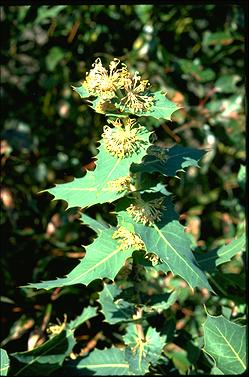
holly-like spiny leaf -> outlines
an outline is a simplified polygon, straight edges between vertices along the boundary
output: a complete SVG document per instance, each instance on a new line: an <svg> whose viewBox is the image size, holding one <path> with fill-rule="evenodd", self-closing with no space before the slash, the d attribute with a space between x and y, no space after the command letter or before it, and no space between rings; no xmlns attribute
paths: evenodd
<svg viewBox="0 0 249 377"><path fill-rule="evenodd" d="M135 308L135 304L126 301L120 298L116 299L117 295L118 297L121 292L121 288L120 290L116 285L104 284L104 289L100 292L99 297L99 301L102 307L102 311L108 323L113 324L120 322L123 322L128 320L132 320L132 317L134 313Z"/></svg>
<svg viewBox="0 0 249 377"><path fill-rule="evenodd" d="M146 150L149 145L149 137L151 133L144 128L144 131L141 137L143 141L139 150L126 158L117 158L106 151L104 144L102 139L99 149L98 159L96 163L96 169L93 171L88 171L84 177L80 178L76 178L70 182L62 184L58 184L53 188L46 190L51 194L55 196L53 200L64 199L68 204L67 208L76 207L82 208L91 206L95 204L101 204L107 202L112 202L125 195L126 191L122 190L118 191L113 189L109 184L109 182L129 175L131 164L140 162L145 154Z"/></svg>
<svg viewBox="0 0 249 377"><path fill-rule="evenodd" d="M171 120L171 115L177 110L179 110L179 107L173 102L169 100L166 96L166 94L161 91L158 91L153 93L149 93L149 96L153 98L154 101L149 110L143 111L132 110L131 108L125 107L121 104L116 101L115 105L119 110L122 109L125 113L129 113L135 115L139 117L144 116L150 116L155 118L158 119L163 118L161 119Z"/></svg>
<svg viewBox="0 0 249 377"><path fill-rule="evenodd" d="M178 171L183 171L187 168L191 166L199 167L198 162L207 151L191 148L183 147L176 145L170 148L165 148L159 147L160 150L157 153L155 150L153 155L148 154L145 156L140 164L135 164L131 167L133 172L144 172L149 173L158 172L166 176L176 176ZM156 157L160 152L163 157ZM153 151L154 145L148 149Z"/></svg>
<svg viewBox="0 0 249 377"><path fill-rule="evenodd" d="M151 116L157 119L163 118L161 119L171 120L171 115L177 110L179 110L179 107L173 102L169 100L166 96L166 94L161 91L158 91L153 93L154 101L153 105L151 107L148 111L140 113L136 113L137 116Z"/></svg>
<svg viewBox="0 0 249 377"><path fill-rule="evenodd" d="M87 215L83 213L82 212L80 219L81 220L83 224L88 226L98 234L102 231L110 227L108 226L106 226Z"/></svg>
<svg viewBox="0 0 249 377"><path fill-rule="evenodd" d="M88 320L97 315L97 309L94 307L89 306L85 308L84 308L83 312L77 317L73 320L69 322L68 327L70 329L75 329L83 323Z"/></svg>
<svg viewBox="0 0 249 377"><path fill-rule="evenodd" d="M172 213L171 211L167 213L167 205L166 210L162 211L163 215L160 221L150 226L137 222L122 208L127 208L127 200L121 199L115 212L118 214L118 225L128 227L132 225L136 234L143 240L147 252L156 254L163 262L162 264L159 263L156 267L165 272L170 271L174 274L178 275L184 279L192 288L196 287L201 288L205 287L212 291L204 272L200 269L191 249L191 240L187 233L184 232L184 227L176 220L172 219Z"/></svg>
<svg viewBox="0 0 249 377"><path fill-rule="evenodd" d="M80 87L76 87L72 86L72 89L77 92L80 96L82 98L87 98L91 95L90 94L86 88L82 85Z"/></svg>
<svg viewBox="0 0 249 377"><path fill-rule="evenodd" d="M70 353L76 343L74 336L74 330L84 322L97 315L97 309L90 306L85 308L84 308L82 313L68 324L64 323L61 325L55 325L56 329L56 333L47 341L41 345L30 351L11 353L11 372L13 375L36 376L42 376L49 375L60 367L65 359Z"/></svg>
<svg viewBox="0 0 249 377"><path fill-rule="evenodd" d="M73 331L69 329L63 329L59 334L54 336L40 346L30 351L18 352L10 354L11 360L11 366L10 371L11 375L32 376L47 376L59 368L62 364L66 356L70 354L76 342L73 335Z"/></svg>
<svg viewBox="0 0 249 377"><path fill-rule="evenodd" d="M200 254L201 253L195 253L195 256L199 264L203 270L210 272L216 270L216 267L231 260L232 257L241 252L245 252L245 244L246 240L245 238L245 234L244 234L239 237L240 238L235 239L228 244L222 246L222 247L214 249L209 252L204 253Z"/></svg>
<svg viewBox="0 0 249 377"><path fill-rule="evenodd" d="M126 358L130 366L130 371L137 375L143 375L148 372L150 364L154 364L157 362L161 355L162 350L166 340L166 336L161 336L154 328L150 327L146 330L145 338L146 339L142 340L136 324L129 324L126 329L126 333L123 337L124 342L128 347L126 350Z"/></svg>
<svg viewBox="0 0 249 377"><path fill-rule="evenodd" d="M42 283L31 283L26 287L41 289L51 289L57 287L61 287L76 284L82 284L87 285L95 279L99 279L108 278L113 280L123 265L124 265L127 258L131 257L134 249L130 248L124 251L119 249L119 244L116 239L111 238L116 228L110 228L102 231L92 244L86 247L86 255L74 269L65 277L54 280L41 282Z"/></svg>
<svg viewBox="0 0 249 377"><path fill-rule="evenodd" d="M112 347L112 348L100 350L95 348L88 356L84 357L78 357L76 361L65 362L63 366L63 370L69 375L84 375L88 376L93 375L109 376L130 375L130 370L129 365L125 358L125 352L123 349Z"/></svg>
<svg viewBox="0 0 249 377"><path fill-rule="evenodd" d="M221 370L225 374L232 375L244 373L246 366L246 326L241 326L234 323L221 316L214 317L208 314L207 318L203 326L204 332L204 351L214 359L216 367Z"/></svg>

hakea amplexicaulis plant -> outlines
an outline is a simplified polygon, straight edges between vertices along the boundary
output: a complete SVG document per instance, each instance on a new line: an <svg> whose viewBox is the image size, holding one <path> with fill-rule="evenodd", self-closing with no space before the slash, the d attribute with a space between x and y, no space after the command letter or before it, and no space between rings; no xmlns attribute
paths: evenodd
<svg viewBox="0 0 249 377"><path fill-rule="evenodd" d="M155 135L146 126L146 117L171 121L171 115L179 108L161 91L152 91L148 80L142 80L138 72L132 73L117 58L110 62L109 68L105 68L98 57L80 87L72 87L92 109L106 117L98 151L95 171L86 171L84 176L46 190L57 199L65 200L69 208L77 206L80 210L80 220L94 230L97 234L95 240L89 245L85 247L86 253L77 266L66 276L49 281L30 284L26 287L41 289L49 289L77 284L87 285L97 279L102 279L103 289L99 292L98 305L108 324L122 324L126 334L121 336L123 344L100 350L96 348L85 357L77 357L73 351L75 343L74 330L85 321L97 315L97 307L86 307L81 315L67 324L66 315L63 324L48 327L49 340L33 350L11 355L18 362L16 369L12 366L13 375L20 375L26 372L30 375L35 371L37 375L47 375L63 366L63 375L143 375L147 373L160 375L160 368L170 362L165 357L169 328L166 332L154 328L149 320L150 316L157 315L170 308L179 297L181 287L167 286L164 276L169 273L188 284L191 290L197 287L212 291L204 271L209 271L205 264L206 257L192 252L193 241L180 223L166 184L166 178L177 176L178 171L182 171L191 165L197 167L198 161L206 151L174 145L167 148L155 144ZM220 353L223 347L215 348L228 333L230 342L234 333L239 335L232 341L234 352L227 348L227 340L224 346L230 356L228 368L223 368L225 372L235 371L241 374L245 369L245 328L220 317L209 316L203 325L205 349L217 362L217 370L221 370ZM85 213L88 207L108 202L113 204L116 218L116 226L95 220ZM229 259L239 247L243 247L245 240L240 237L226 249L222 248L211 256L212 262L216 258L217 265ZM158 294L146 288L152 286L151 279ZM230 360L236 361L232 370ZM218 339L212 341L217 332ZM140 117L145 117L141 125ZM174 329L169 334L174 336ZM122 278L126 272L126 279ZM75 360L68 360L70 356ZM111 284L106 279L112 280Z"/></svg>
<svg viewBox="0 0 249 377"><path fill-rule="evenodd" d="M85 213L81 213L81 220L95 230L99 236L86 249L86 254L80 262L67 276L50 281L30 284L29 287L49 289L79 283L86 285L98 278L114 279L120 270L135 251L141 251L141 264L152 259L151 265L165 273L169 271L181 277L192 287L204 287L211 289L204 273L198 265L191 250L191 240L180 223L169 193L163 183L164 177L176 176L178 171L188 166L195 165L205 152L201 150L186 148L175 145L170 148L165 148L153 144L155 134L139 123L139 117L151 117L159 119L171 120L171 115L178 109L177 105L168 99L162 91L152 92L149 80L143 80L138 72L131 73L126 66L117 59L111 61L108 68L104 67L99 57L94 63L80 86L73 88L95 111L104 114L106 119L98 152L95 171L86 171L85 176L63 184L59 184L48 190L55 198L67 201L68 208L79 207L82 211L91 206L107 202L114 203L118 226L105 226L90 218ZM158 181L155 182L154 173L158 173Z"/></svg>

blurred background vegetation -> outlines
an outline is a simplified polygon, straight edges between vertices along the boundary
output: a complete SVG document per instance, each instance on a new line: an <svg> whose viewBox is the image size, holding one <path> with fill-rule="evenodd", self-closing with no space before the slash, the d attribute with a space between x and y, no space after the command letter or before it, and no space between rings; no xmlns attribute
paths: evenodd
<svg viewBox="0 0 249 377"><path fill-rule="evenodd" d="M30 282L50 279L67 274L84 254L82 246L92 242L94 233L78 221L79 215L77 208L66 211L66 202L52 200L50 195L38 192L57 184L82 176L85 168L92 168L92 159L97 153L97 141L100 137L105 120L103 115L94 113L71 89L71 85L79 85L95 59L99 56L106 65L115 56L151 82L153 90L163 89L171 100L183 107L173 115L173 122L142 120L148 127L155 130L160 145L171 146L178 143L184 146L204 148L209 151L201 161L200 169L190 168L186 174L179 173L181 179L169 179L169 187L183 223L192 237L197 249L208 251L229 241L243 232L244 218L245 111L244 106L244 23L245 11L242 6L229 5L97 5L5 6L1 8L2 37L1 94L2 101L1 170L2 296L1 338L3 347L9 352L22 351L44 341L48 322L62 321L65 312L69 319L74 318L86 305L93 304L101 287L100 281L87 286L77 285L47 292L18 288ZM222 303L231 307L243 305L243 263L237 258L226 266L226 283L223 276L215 279L220 285L219 298L209 298L209 309L218 315ZM99 349L118 341L121 328L104 323L100 313L82 331L79 350L93 338ZM203 310L198 294L192 295L186 287L181 301L174 308L176 331L191 331L193 312L197 318ZM106 205L91 207L86 213L96 218L113 222L112 205ZM188 308L188 313L182 307Z"/></svg>

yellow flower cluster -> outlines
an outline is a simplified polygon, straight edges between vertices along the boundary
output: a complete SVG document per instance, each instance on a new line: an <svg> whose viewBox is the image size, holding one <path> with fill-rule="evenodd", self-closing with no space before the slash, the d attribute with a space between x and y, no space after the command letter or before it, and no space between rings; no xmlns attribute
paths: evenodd
<svg viewBox="0 0 249 377"><path fill-rule="evenodd" d="M130 189L131 181L131 177L129 176L124 176L126 177L121 177L115 180L109 181L108 182L108 187L110 191L115 191L119 192L124 191L129 191Z"/></svg>
<svg viewBox="0 0 249 377"><path fill-rule="evenodd" d="M119 249L124 251L130 248L132 248L136 250L140 250L145 248L144 242L143 242L139 236L134 233L130 232L129 230L122 226L121 226L114 232L112 237L113 239L117 239L120 244Z"/></svg>
<svg viewBox="0 0 249 377"><path fill-rule="evenodd" d="M131 204L126 210L133 218L136 222L140 222L144 225L148 225L151 226L156 222L160 221L162 216L162 211L166 208L163 204L164 200L163 198L158 198L153 200L146 202L141 199L137 199L136 204Z"/></svg>
<svg viewBox="0 0 249 377"><path fill-rule="evenodd" d="M111 99L116 96L116 90L123 86L123 80L128 74L127 68L123 65L122 69L117 69L117 67L120 62L118 59L115 59L109 63L109 74L106 68L104 68L100 59L101 58L97 58L93 64L93 68L86 75L86 79L83 83L83 86L88 90L89 94L96 96L100 96L103 101Z"/></svg>
<svg viewBox="0 0 249 377"><path fill-rule="evenodd" d="M95 96L99 97L98 108L102 108L104 103L116 97L120 101L117 105L120 109L120 111L130 111L135 113L138 112L148 111L153 103L154 97L148 94L148 88L150 85L148 80L141 80L141 77L138 72L133 75L129 72L126 65L122 63L122 68L117 68L120 62L116 57L109 65L109 71L103 67L100 57L93 63L93 67L86 75L86 79L82 84L89 94Z"/></svg>
<svg viewBox="0 0 249 377"><path fill-rule="evenodd" d="M109 153L116 157L120 158L129 157L141 147L141 144L144 144L144 141L142 137L142 128L138 126L135 126L136 120L131 118L124 119L123 123L121 123L120 117L114 121L109 121L115 126L112 128L107 125L104 126L102 135L105 147Z"/></svg>

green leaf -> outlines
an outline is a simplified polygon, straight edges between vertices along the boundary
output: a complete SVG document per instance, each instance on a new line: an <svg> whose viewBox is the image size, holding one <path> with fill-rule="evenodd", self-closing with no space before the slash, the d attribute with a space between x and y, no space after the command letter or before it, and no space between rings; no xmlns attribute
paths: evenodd
<svg viewBox="0 0 249 377"><path fill-rule="evenodd" d="M233 42L233 38L230 34L230 33L226 31L222 32L210 33L212 32L206 32L203 40L203 44L204 46L217 45L227 45L232 43Z"/></svg>
<svg viewBox="0 0 249 377"><path fill-rule="evenodd" d="M106 319L106 321L112 324L129 320L131 320L134 313L135 305L126 301L122 299L115 299L122 292L116 285L104 284L104 289L100 292L99 297L99 301L102 307L102 311Z"/></svg>
<svg viewBox="0 0 249 377"><path fill-rule="evenodd" d="M175 302L178 298L178 292L176 291L174 291L170 293L156 294L152 296L150 301L146 304L146 307L150 309L148 310L154 310L158 311L165 310L171 307Z"/></svg>
<svg viewBox="0 0 249 377"><path fill-rule="evenodd" d="M108 278L113 280L123 265L124 265L127 258L131 257L134 249L130 248L125 251L121 251L116 239L111 238L116 228L110 228L100 232L98 239L97 237L93 243L86 247L86 255L80 262L66 277L45 282L29 284L27 287L41 289L51 289L57 287L61 287L76 284L82 284L87 285L95 279L99 279Z"/></svg>
<svg viewBox="0 0 249 377"><path fill-rule="evenodd" d="M217 90L217 91L225 93L234 93L236 90L236 83L241 80L240 76L236 75L224 75L220 77L219 78L215 83L215 87Z"/></svg>
<svg viewBox="0 0 249 377"><path fill-rule="evenodd" d="M66 356L68 356L76 343L73 334L76 328L89 319L97 315L97 309L89 306L90 307L84 308L82 313L68 324L64 326L59 334L53 335L47 342L30 351L14 353L10 355L12 359L11 366L11 373L15 373L15 375L23 375L27 376L36 375L49 375L61 366Z"/></svg>
<svg viewBox="0 0 249 377"><path fill-rule="evenodd" d="M245 252L245 244L246 240L245 238L245 234L244 234L239 237L240 238L235 239L228 244L224 245L221 247L217 249L217 248L209 252L200 254L195 252L195 256L199 264L203 270L210 272L215 271L216 267L231 260L232 257L241 252Z"/></svg>
<svg viewBox="0 0 249 377"><path fill-rule="evenodd" d="M235 239L231 242L228 244L224 245L220 248L218 249L217 254L218 257L216 261L216 266L218 266L231 260L231 258L237 254L237 253L245 251L245 242L246 244L245 234L242 235L242 236L237 239Z"/></svg>
<svg viewBox="0 0 249 377"><path fill-rule="evenodd" d="M172 361L175 366L178 369L180 376L181 374L186 375L191 365L191 363L189 359L187 351L173 343L166 345L165 355L170 359L172 359Z"/></svg>
<svg viewBox="0 0 249 377"><path fill-rule="evenodd" d="M190 374L190 371L191 365L196 365L200 355L200 350L192 341L186 340L185 340L183 345L182 345L184 348L174 343L167 343L166 347L164 348L164 352L169 359L171 359L176 368L179 370L180 375L183 374Z"/></svg>
<svg viewBox="0 0 249 377"><path fill-rule="evenodd" d="M127 333L123 337L125 344L129 346L126 350L126 358L129 363L131 372L137 375L143 375L148 372L150 364L156 364L161 355L162 350L165 344L166 336L161 336L154 328L150 327L147 330L144 342L140 339L138 332L136 324L129 324L127 327Z"/></svg>
<svg viewBox="0 0 249 377"><path fill-rule="evenodd" d="M208 252L202 253L201 254L197 252L195 253L194 254L197 261L202 270L209 272L216 270L216 261L218 257L217 254L218 249L217 248Z"/></svg>
<svg viewBox="0 0 249 377"><path fill-rule="evenodd" d="M207 318L203 326L204 330L204 351L214 359L217 368L221 370L225 374L240 374L244 372L246 368L246 326L240 326L228 320L222 316L214 317L208 314Z"/></svg>
<svg viewBox="0 0 249 377"><path fill-rule="evenodd" d="M146 152L146 149L149 144L149 137L151 133L144 128L144 132L142 136L144 142L138 153L134 152L131 156L122 159L111 155L111 154L106 151L102 140L99 149L98 160L96 164L96 169L93 171L88 171L84 177L80 178L76 178L72 181L67 183L57 185L53 188L47 190L50 194L54 195L54 200L61 199L67 201L68 205L67 208L78 207L82 208L91 206L95 204L101 204L107 202L112 202L125 195L125 191L113 191L108 184L109 182L129 175L130 167L132 163L137 163L141 161Z"/></svg>
<svg viewBox="0 0 249 377"><path fill-rule="evenodd" d="M212 291L212 290L203 271L199 267L191 250L191 239L184 231L184 227L176 220L170 221L171 214L169 214L169 218L167 218L167 208L161 221L151 226L146 226L140 223L135 222L132 218L126 211L117 211L118 215L118 221L120 226L132 223L132 224L137 235L142 239L145 244L147 252L156 254L162 259L163 263L156 265L158 269L166 272L170 270L174 274L178 275L184 279L192 288L196 287L201 288L205 287Z"/></svg>
<svg viewBox="0 0 249 377"><path fill-rule="evenodd" d="M82 98L86 98L90 96L90 95L86 88L82 85L83 86L77 87L72 86L72 89L77 92L80 96Z"/></svg>
<svg viewBox="0 0 249 377"><path fill-rule="evenodd" d="M195 59L194 61L185 59L178 59L177 62L180 66L181 70L186 74L200 82L205 82L213 80L215 76L215 72L211 69L210 68L204 69L203 68L199 59Z"/></svg>
<svg viewBox="0 0 249 377"><path fill-rule="evenodd" d="M120 117L129 115L127 114L132 114L138 116L151 116L157 119L164 118L162 119L171 120L171 116L175 111L180 109L175 103L169 100L166 96L166 94L161 91L156 92L149 94L154 97L154 102L149 111L137 112L130 109L126 107L122 112L120 109L121 105L115 101L113 101L117 103L113 104L111 102L107 102L104 104L106 107L106 111L100 111L108 116L118 116ZM90 94L83 85L80 87L72 87L80 96L81 98L85 98L90 97ZM100 97L96 96L95 100L89 101L91 104L91 106L95 111L100 112L97 108L97 106L101 101Z"/></svg>
<svg viewBox="0 0 249 377"><path fill-rule="evenodd" d="M6 376L8 372L9 366L9 358L7 353L4 349L0 349L0 375L2 376Z"/></svg>
<svg viewBox="0 0 249 377"><path fill-rule="evenodd" d="M56 46L50 49L48 54L46 57L46 64L49 71L54 71L54 70L59 62L63 59L65 55L64 51L60 48Z"/></svg>
<svg viewBox="0 0 249 377"><path fill-rule="evenodd" d="M63 368L67 373L67 375L88 375L109 376L130 375L129 365L125 358L125 351L122 349L113 347L111 348L102 350L96 349L92 352L88 356L83 358L79 357L77 360L70 362L64 364Z"/></svg>
<svg viewBox="0 0 249 377"><path fill-rule="evenodd" d="M65 329L60 332L60 334L54 336L40 346L30 351L20 352L10 354L11 360L11 367L10 372L12 375L35 376L47 376L59 368L62 364L66 356L70 354L76 342L73 335L73 331L69 329Z"/></svg>
<svg viewBox="0 0 249 377"><path fill-rule="evenodd" d="M88 320L97 315L97 308L89 306L85 308L84 308L83 312L77 317L73 320L69 322L68 327L69 329L73 330L75 329L83 323Z"/></svg>
<svg viewBox="0 0 249 377"><path fill-rule="evenodd" d="M220 369L215 366L211 369L210 374L211 375L224 375L224 374Z"/></svg>
<svg viewBox="0 0 249 377"><path fill-rule="evenodd" d="M34 24L37 24L44 23L42 22L49 18L56 18L61 11L67 6L65 5L60 5L58 6L54 6L50 8L47 6L42 6L38 8L38 15L34 22Z"/></svg>
<svg viewBox="0 0 249 377"><path fill-rule="evenodd" d="M245 167L244 165L240 165L240 168L238 174L238 182L240 186L241 187L245 190L246 174Z"/></svg>
<svg viewBox="0 0 249 377"><path fill-rule="evenodd" d="M165 158L161 159L153 155L147 154L143 159L141 164L135 164L131 167L133 172L145 172L150 173L155 172L159 172L164 175L169 176L176 176L178 171L184 171L187 167L192 166L199 167L198 162L207 151L191 148L183 147L176 145L168 149L166 148L160 148L162 154L165 153Z"/></svg>
<svg viewBox="0 0 249 377"><path fill-rule="evenodd" d="M83 224L88 226L92 229L98 234L102 231L108 228L106 226L99 222L89 216L85 214L81 214L80 220L84 223Z"/></svg>
<svg viewBox="0 0 249 377"><path fill-rule="evenodd" d="M157 119L158 119L162 118L167 120L171 120L171 115L177 110L179 110L179 107L173 102L169 100L166 96L166 94L161 91L158 91L154 93L153 94L155 101L153 105L151 107L149 111L139 113L135 113L135 115L140 116L151 116Z"/></svg>

